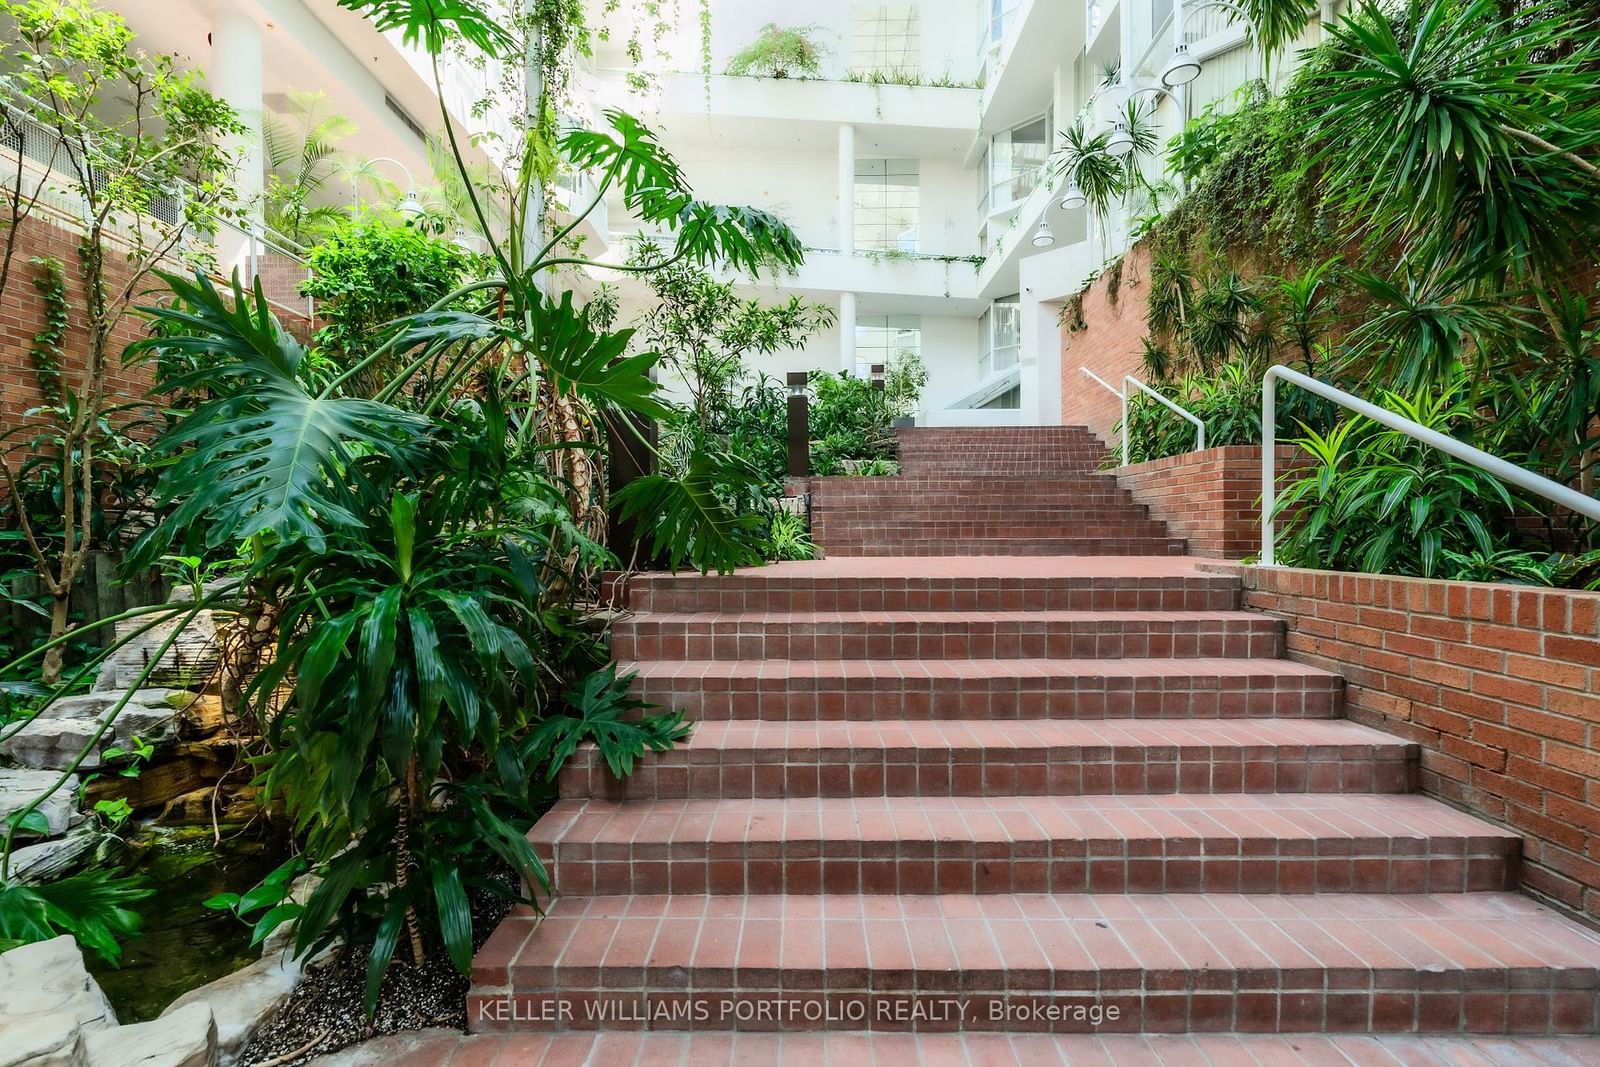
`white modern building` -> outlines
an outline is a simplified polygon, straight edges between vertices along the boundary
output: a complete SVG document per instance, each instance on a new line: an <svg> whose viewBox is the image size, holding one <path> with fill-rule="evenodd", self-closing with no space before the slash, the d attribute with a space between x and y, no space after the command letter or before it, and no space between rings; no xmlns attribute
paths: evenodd
<svg viewBox="0 0 1600 1067"><path fill-rule="evenodd" d="M616 106L641 116L679 160L699 196L771 210L791 224L809 249L804 267L784 277L742 279L751 294L775 299L796 293L836 308L837 326L805 349L769 358L756 368L776 377L800 369L844 369L863 374L905 348L917 351L930 372L919 420L944 425L1059 423L1063 380L1058 314L1063 301L1130 242L1128 211L1093 220L1058 176L1061 130L1081 116L1091 130L1107 129L1132 93L1150 105L1162 145L1190 116L1260 72L1237 6L1221 0L910 0L888 3L853 0L710 0L708 40L696 4L627 4L605 15L602 0L589 4L612 29L573 75L570 108L579 121ZM426 58L333 0L104 0L125 17L146 48L190 58L252 127L288 114L292 90L318 89L357 129L341 146L404 190L433 183L428 140L440 126L440 102ZM767 24L803 29L821 49L821 70L804 77L730 76L725 69ZM469 114L491 75L446 59L444 105L466 129L484 123ZM618 196L586 227L586 254L620 258L633 225ZM622 286L624 319L648 297L638 282ZM242 171L244 193L261 191L259 157ZM557 197L582 197L583 177L575 174ZM651 24L644 34L628 32L629 11ZM642 60L625 42L643 37L650 46ZM1180 43L1188 58L1174 79L1173 55ZM1156 176L1164 163L1153 157L1142 164Z"/></svg>
<svg viewBox="0 0 1600 1067"><path fill-rule="evenodd" d="M806 265L792 277L754 280L749 291L774 297L797 293L837 308L839 326L804 350L773 358L759 368L771 374L815 367L863 372L903 347L917 350L931 373L919 420L944 425L1059 423L1063 382L1058 315L1064 301L1131 242L1129 208L1095 220L1059 178L1060 131L1081 116L1090 132L1109 128L1132 95L1148 108L1162 147L1190 116L1261 73L1239 9L1231 3L1165 0L911 0L899 3L820 0L801 6L770 0L711 0L710 64L703 63L698 25L684 27L670 52L680 61L644 93L625 88L631 62L621 48L600 49L587 76L594 98L640 113L681 161L699 196L756 205L786 218L809 248ZM812 77L726 76L729 60L770 24L803 30L822 50L822 68ZM621 201L611 204L610 229L619 235L629 227ZM1160 153L1141 164L1154 181L1165 167ZM624 303L645 298L632 286ZM1188 59L1172 62L1179 43Z"/></svg>

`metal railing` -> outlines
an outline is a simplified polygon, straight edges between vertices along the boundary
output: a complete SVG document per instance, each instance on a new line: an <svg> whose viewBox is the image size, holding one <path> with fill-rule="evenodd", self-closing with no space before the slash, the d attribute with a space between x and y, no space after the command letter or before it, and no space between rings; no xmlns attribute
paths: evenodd
<svg viewBox="0 0 1600 1067"><path fill-rule="evenodd" d="M1600 521L1600 500L1500 458L1283 365L1274 365L1265 372L1262 389L1262 489L1261 566L1275 566L1275 446L1276 442L1275 407L1276 381L1284 380L1474 466L1506 482L1536 494L1588 518Z"/></svg>
<svg viewBox="0 0 1600 1067"><path fill-rule="evenodd" d="M269 237L263 232L256 232L224 219L217 219L219 231L216 235L217 264L216 275L226 281L237 267L242 281L246 286L259 277L263 293L270 304L311 320L315 318L315 298L300 292L300 283L311 278L311 268L302 248L277 233Z"/></svg>
<svg viewBox="0 0 1600 1067"><path fill-rule="evenodd" d="M1129 466L1131 457L1131 441L1128 429L1128 389L1130 385L1153 398L1173 412L1193 424L1197 433L1196 450L1204 450L1206 446L1206 434L1203 420L1131 375L1124 375L1122 390L1118 390L1084 365L1079 369L1094 381L1119 399L1121 410L1120 452L1123 466Z"/></svg>

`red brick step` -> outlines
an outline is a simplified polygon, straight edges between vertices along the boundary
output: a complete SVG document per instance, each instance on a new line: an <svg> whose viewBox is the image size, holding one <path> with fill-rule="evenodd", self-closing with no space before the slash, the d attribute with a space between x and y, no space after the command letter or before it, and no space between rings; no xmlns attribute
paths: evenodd
<svg viewBox="0 0 1600 1067"><path fill-rule="evenodd" d="M640 763L623 783L613 779L591 745L580 749L560 773L559 790L562 797L600 796L615 799L783 797L962 796L1279 792L1393 793L1407 791L1414 777L1418 746L1344 720L1101 721L753 722L700 722L687 742Z"/></svg>
<svg viewBox="0 0 1600 1067"><path fill-rule="evenodd" d="M1330 718L1340 714L1343 679L1317 668L1279 659L1018 659L998 660L672 660L622 664L622 670L639 672L632 692L653 704L683 710L695 720L1095 719Z"/></svg>
<svg viewBox="0 0 1600 1067"><path fill-rule="evenodd" d="M1232 657L1270 658L1281 654L1282 622L1250 612L1114 612L1029 611L1013 612L818 612L690 613L645 613L616 620L612 633L612 653L618 660L699 659L920 659Z"/></svg>
<svg viewBox="0 0 1600 1067"><path fill-rule="evenodd" d="M1098 1032L1312 1031L1462 1033L1593 1034L1600 994L1600 934L1575 926L1525 897L1500 892L1438 895L1308 894L685 895L558 898L543 921L526 914L505 921L475 959L467 1010L473 1028L592 1026L584 1005L607 998L705 1006L711 1017L691 1025L704 1029L1089 1030L1072 1007L1118 1008L1116 1021L1102 1020ZM786 1019L744 1017L722 1005L797 1000ZM564 998L578 1010L558 1024L537 1022L540 1004ZM1055 1003L1064 1018L1019 1023L1015 1013ZM670 1015L651 1024L657 1029L682 1029L692 1024ZM966 1000L939 1015L934 1001ZM812 1023L807 1002L826 1012ZM607 1027L643 1026L613 1019Z"/></svg>
<svg viewBox="0 0 1600 1067"><path fill-rule="evenodd" d="M1014 797L674 800L629 805L591 799L561 801L529 837L550 866L553 890L561 894L818 893L1251 892L1451 893L1512 888L1520 836L1415 796L1258 795L1172 795L1120 797Z"/></svg>

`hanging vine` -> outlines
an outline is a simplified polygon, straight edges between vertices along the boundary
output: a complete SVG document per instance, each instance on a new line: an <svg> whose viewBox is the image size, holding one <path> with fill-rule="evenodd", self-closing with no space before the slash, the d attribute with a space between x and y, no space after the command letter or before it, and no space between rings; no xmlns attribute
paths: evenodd
<svg viewBox="0 0 1600 1067"><path fill-rule="evenodd" d="M62 402L62 368L63 346L68 326L68 303L65 278L61 262L51 257L32 257L29 262L37 271L32 283L40 295L44 323L31 340L30 355L37 383L47 405L58 408Z"/></svg>

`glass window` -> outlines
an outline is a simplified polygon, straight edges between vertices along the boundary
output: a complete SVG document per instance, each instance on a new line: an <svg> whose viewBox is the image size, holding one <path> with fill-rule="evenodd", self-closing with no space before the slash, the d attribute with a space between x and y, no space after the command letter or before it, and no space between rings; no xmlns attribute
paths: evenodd
<svg viewBox="0 0 1600 1067"><path fill-rule="evenodd" d="M991 188L990 201L994 208L1026 199L1040 179L1052 142L1051 117L1048 113L992 137L989 155Z"/></svg>
<svg viewBox="0 0 1600 1067"><path fill-rule="evenodd" d="M983 349L980 359L980 381L1017 364L1020 351L1020 300L1018 295L995 300L980 318L980 336Z"/></svg>
<svg viewBox="0 0 1600 1067"><path fill-rule="evenodd" d="M921 71L919 12L917 6L902 4L857 4L854 10L851 69L856 75L867 76L874 73L916 75Z"/></svg>
<svg viewBox="0 0 1600 1067"><path fill-rule="evenodd" d="M919 176L918 161L914 159L856 160L854 233L857 250L915 252L918 248Z"/></svg>
<svg viewBox="0 0 1600 1067"><path fill-rule="evenodd" d="M858 316L856 328L856 345L857 375L864 378L871 377L873 366L887 366L890 358L907 352L920 356L920 317L912 315Z"/></svg>

